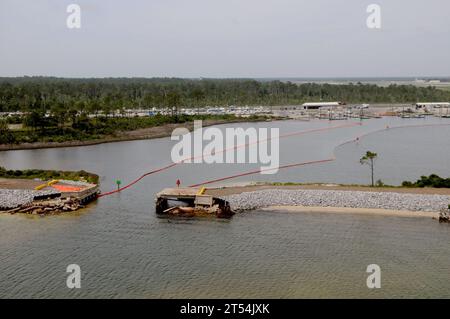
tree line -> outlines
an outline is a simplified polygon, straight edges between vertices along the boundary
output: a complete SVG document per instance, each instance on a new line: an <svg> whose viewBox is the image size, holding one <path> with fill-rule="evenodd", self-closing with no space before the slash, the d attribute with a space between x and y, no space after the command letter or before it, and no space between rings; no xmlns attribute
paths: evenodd
<svg viewBox="0 0 450 319"><path fill-rule="evenodd" d="M0 112L13 112L18 111L44 113L64 114L69 117L81 113L109 113L114 111L133 108L172 107L176 106L195 107L209 106L278 105L294 105L306 102L334 100L350 103L412 103L420 101L450 101L450 91L439 90L434 87L416 87L412 85L391 85L387 87L360 83L340 85L308 83L302 84L277 81L260 81L249 79L215 79L135 78L74 79L43 77L23 77L21 78L0 78Z"/></svg>
<svg viewBox="0 0 450 319"><path fill-rule="evenodd" d="M312 83L300 84L278 81L258 81L250 79L189 79L167 78L116 78L94 79L75 79L44 77L20 77L18 78L0 78L0 112L24 112L26 116L9 117L5 120L0 118L0 144L8 144L41 141L58 141L94 139L120 131L156 126L164 124L182 122L187 119L177 113L180 106L194 108L210 106L279 105L297 105L307 101L334 100L350 103L406 103L420 101L450 101L450 91L444 91L432 87L420 88L410 85L382 87L376 85L359 83L344 85L316 84ZM172 109L171 114L149 118L112 118L107 115L114 115L127 109L148 109L154 107ZM8 128L8 124L21 124L25 124L25 129L12 131Z"/></svg>

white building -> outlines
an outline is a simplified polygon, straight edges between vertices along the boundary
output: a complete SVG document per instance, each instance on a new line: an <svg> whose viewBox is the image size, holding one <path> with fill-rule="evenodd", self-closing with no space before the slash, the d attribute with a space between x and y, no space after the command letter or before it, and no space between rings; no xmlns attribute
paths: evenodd
<svg viewBox="0 0 450 319"><path fill-rule="evenodd" d="M308 103L305 103L301 106L306 110L314 109L318 109L324 107L336 107L341 105L345 105L345 103L339 102L312 102Z"/></svg>

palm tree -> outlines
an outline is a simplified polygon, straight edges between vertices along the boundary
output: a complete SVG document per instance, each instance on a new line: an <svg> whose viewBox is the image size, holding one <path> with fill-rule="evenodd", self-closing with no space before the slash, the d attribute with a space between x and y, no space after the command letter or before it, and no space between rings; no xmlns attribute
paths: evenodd
<svg viewBox="0 0 450 319"><path fill-rule="evenodd" d="M368 164L371 170L371 184L373 188L374 186L374 162L378 155L376 153L369 151L367 151L365 155L360 159L360 163L361 165Z"/></svg>

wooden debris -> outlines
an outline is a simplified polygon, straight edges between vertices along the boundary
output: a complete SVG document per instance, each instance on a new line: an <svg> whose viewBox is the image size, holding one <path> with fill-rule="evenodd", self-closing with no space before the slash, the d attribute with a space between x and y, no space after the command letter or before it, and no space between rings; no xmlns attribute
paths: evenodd
<svg viewBox="0 0 450 319"><path fill-rule="evenodd" d="M442 210L439 215L439 223L450 223L450 209L444 209L446 210Z"/></svg>

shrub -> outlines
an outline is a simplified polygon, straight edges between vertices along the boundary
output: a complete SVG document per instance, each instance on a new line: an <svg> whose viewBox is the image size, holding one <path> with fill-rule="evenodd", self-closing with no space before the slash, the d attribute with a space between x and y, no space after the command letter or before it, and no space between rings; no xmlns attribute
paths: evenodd
<svg viewBox="0 0 450 319"><path fill-rule="evenodd" d="M442 178L439 176L435 174L431 174L430 176L421 176L421 178L414 183L407 181L405 181L401 184L406 187L418 187L422 188L426 187L439 188L450 188L450 178Z"/></svg>
<svg viewBox="0 0 450 319"><path fill-rule="evenodd" d="M387 186L383 183L381 179L380 179L376 181L376 186L378 187L382 187Z"/></svg>

